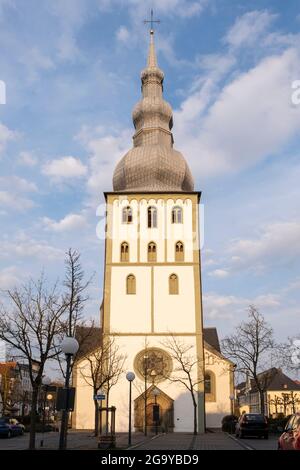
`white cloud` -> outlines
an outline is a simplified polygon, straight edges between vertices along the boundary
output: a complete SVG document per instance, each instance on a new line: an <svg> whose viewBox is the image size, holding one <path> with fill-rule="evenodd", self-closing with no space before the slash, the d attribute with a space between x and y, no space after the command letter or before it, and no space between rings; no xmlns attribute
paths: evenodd
<svg viewBox="0 0 300 470"><path fill-rule="evenodd" d="M31 200L27 198L22 197L16 194L9 193L8 191L0 191L0 207L1 207L7 210L8 209L13 209L21 212L30 209L34 206L34 202Z"/></svg>
<svg viewBox="0 0 300 470"><path fill-rule="evenodd" d="M5 149L8 142L15 139L17 137L17 133L11 130L0 122L0 156Z"/></svg>
<svg viewBox="0 0 300 470"><path fill-rule="evenodd" d="M55 68L55 64L51 58L40 50L36 45L34 47L26 49L20 54L19 61L23 66L25 66L28 72L28 76L31 81L34 81L38 79L39 73L41 71L47 71Z"/></svg>
<svg viewBox="0 0 300 470"><path fill-rule="evenodd" d="M73 178L79 178L85 176L87 173L87 167L83 165L80 159L70 156L66 156L59 159L55 159L45 164L42 170L43 174L55 179L60 179L58 180Z"/></svg>
<svg viewBox="0 0 300 470"><path fill-rule="evenodd" d="M25 238L21 240L12 241L14 242L2 240L1 244L2 250L0 253L0 257L7 258L11 256L15 258L36 258L40 260L47 260L51 261L56 260L61 260L64 255L63 250L57 248L50 245L45 241L38 241L33 239Z"/></svg>
<svg viewBox="0 0 300 470"><path fill-rule="evenodd" d="M210 272L209 275L211 277L213 277L219 279L223 279L229 276L229 271L225 269L217 269L215 270Z"/></svg>
<svg viewBox="0 0 300 470"><path fill-rule="evenodd" d="M237 18L234 24L230 29L227 34L224 41L234 48L253 44L258 41L261 35L268 29L272 22L276 19L277 15L273 14L266 10L264 11L259 11L254 11L248 12L243 15Z"/></svg>
<svg viewBox="0 0 300 470"><path fill-rule="evenodd" d="M28 151L22 151L19 153L19 157L18 160L20 164L25 166L32 167L36 165L37 163L37 159L33 153Z"/></svg>
<svg viewBox="0 0 300 470"><path fill-rule="evenodd" d="M124 26L120 26L116 33L117 40L121 42L127 42L130 36L129 30Z"/></svg>
<svg viewBox="0 0 300 470"><path fill-rule="evenodd" d="M116 135L111 134L109 130L101 127L94 129L84 126L76 138L85 148L89 154L89 176L87 182L87 189L92 198L91 205L99 204L99 200L100 196L103 191L112 189L112 181L114 169L118 160L124 156L132 146L131 142L132 130L122 130Z"/></svg>
<svg viewBox="0 0 300 470"><path fill-rule="evenodd" d="M0 270L0 289L8 289L12 288L18 284L19 284L22 276L21 275L22 273L20 269L15 266L9 266L11 267L4 268Z"/></svg>
<svg viewBox="0 0 300 470"><path fill-rule="evenodd" d="M43 222L46 228L51 231L60 233L63 232L76 230L77 231L85 227L86 225L86 220L84 216L79 214L69 214L58 222L48 218L43 218Z"/></svg>
<svg viewBox="0 0 300 470"><path fill-rule="evenodd" d="M277 222L269 225L261 229L259 237L251 239L239 239L232 242L229 252L232 257L232 261L234 269L247 268L254 268L261 270L268 266L289 264L293 260L300 258L300 222Z"/></svg>
<svg viewBox="0 0 300 470"><path fill-rule="evenodd" d="M0 184L1 188L5 188L12 192L17 193L31 192L35 192L37 191L37 187L35 183L14 175L10 176L0 177Z"/></svg>
<svg viewBox="0 0 300 470"><path fill-rule="evenodd" d="M238 76L220 92L214 102L210 105L211 98L209 85L200 86L199 90L193 93L183 102L179 111L175 112L175 142L177 146L190 159L193 172L203 178L219 174L238 171L254 165L269 156L275 156L279 154L285 144L300 133L300 107L292 107L291 102L291 84L295 77L300 76L300 68L299 53L296 49L290 48L282 53L264 59L249 71Z"/></svg>

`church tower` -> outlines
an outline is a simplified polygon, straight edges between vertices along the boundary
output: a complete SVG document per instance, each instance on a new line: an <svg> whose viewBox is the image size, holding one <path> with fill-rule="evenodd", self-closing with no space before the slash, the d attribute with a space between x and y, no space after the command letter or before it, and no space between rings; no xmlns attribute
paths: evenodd
<svg viewBox="0 0 300 470"><path fill-rule="evenodd" d="M172 107L163 99L163 85L164 75L157 62L154 41L154 30L150 30L150 48L146 68L141 72L142 98L133 109L133 120L135 131L133 138L133 147L117 164L113 177L113 191L105 193L107 207L104 291L102 318L103 336L113 338L122 354L126 355L125 370L134 372L136 376L133 386L134 414L133 423L136 430L142 430L144 426L151 427L153 423L153 404L157 403L159 410L159 426L165 430L177 432L193 432L193 416L194 410L191 395L187 389L179 383L170 381L177 375L182 375L168 345L176 343L190 347L190 354L199 359L193 371L196 390L198 421L198 432L204 432L204 392L202 305L200 254L199 243L199 208L200 193L195 191L192 176L186 161L182 154L173 148L172 121ZM128 431L128 383L124 373L110 392L109 404L116 406L116 431Z"/></svg>

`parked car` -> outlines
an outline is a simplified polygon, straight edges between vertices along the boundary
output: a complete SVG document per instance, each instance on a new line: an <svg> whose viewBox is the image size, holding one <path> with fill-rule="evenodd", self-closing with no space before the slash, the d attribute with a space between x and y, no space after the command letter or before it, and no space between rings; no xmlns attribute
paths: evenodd
<svg viewBox="0 0 300 470"><path fill-rule="evenodd" d="M15 436L23 435L24 431L24 427L14 419L13 418L3 417L4 418L0 418L0 436L6 437L9 438Z"/></svg>
<svg viewBox="0 0 300 470"><path fill-rule="evenodd" d="M259 438L263 436L266 439L268 439L268 425L267 418L263 414L253 413L245 413L240 417L238 422L236 426L235 433L236 437L243 438L246 436L255 436Z"/></svg>
<svg viewBox="0 0 300 470"><path fill-rule="evenodd" d="M278 443L278 450L300 450L300 412L292 415L287 423L283 433L279 438Z"/></svg>

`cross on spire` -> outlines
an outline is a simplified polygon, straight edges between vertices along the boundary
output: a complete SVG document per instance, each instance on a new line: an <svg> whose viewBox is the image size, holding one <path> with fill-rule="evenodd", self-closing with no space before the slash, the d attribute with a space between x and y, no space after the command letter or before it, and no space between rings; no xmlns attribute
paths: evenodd
<svg viewBox="0 0 300 470"><path fill-rule="evenodd" d="M150 20L144 20L144 24L150 24L150 32L153 33L154 29L154 23L160 24L159 23L162 21L158 20L154 20L154 18L153 9L151 9Z"/></svg>

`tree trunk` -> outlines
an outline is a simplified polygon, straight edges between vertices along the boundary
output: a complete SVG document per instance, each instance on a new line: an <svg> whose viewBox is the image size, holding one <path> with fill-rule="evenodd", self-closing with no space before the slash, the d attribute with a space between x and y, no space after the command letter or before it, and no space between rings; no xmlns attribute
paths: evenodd
<svg viewBox="0 0 300 470"><path fill-rule="evenodd" d="M31 450L35 449L35 445L36 425L36 413L38 398L39 387L34 387L32 393L31 409L30 418L30 432L29 445L29 449Z"/></svg>
<svg viewBox="0 0 300 470"><path fill-rule="evenodd" d="M96 437L99 435L99 408L97 400L94 400L95 412L94 433Z"/></svg>
<svg viewBox="0 0 300 470"><path fill-rule="evenodd" d="M265 415L265 402L264 391L260 390L259 392L260 402L260 413L264 415Z"/></svg>
<svg viewBox="0 0 300 470"><path fill-rule="evenodd" d="M194 403L194 435L197 435L197 405L198 404Z"/></svg>

